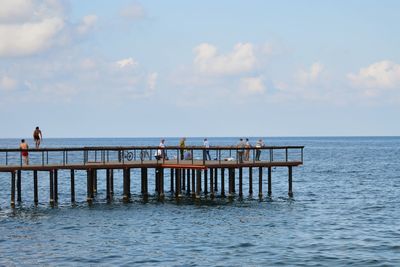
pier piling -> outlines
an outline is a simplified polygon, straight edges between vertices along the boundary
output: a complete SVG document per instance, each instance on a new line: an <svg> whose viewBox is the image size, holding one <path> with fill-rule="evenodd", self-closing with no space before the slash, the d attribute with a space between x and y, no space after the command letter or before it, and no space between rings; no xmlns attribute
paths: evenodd
<svg viewBox="0 0 400 267"><path fill-rule="evenodd" d="M17 172L13 171L11 173L11 206L14 207L15 205L15 193L16 177L16 173Z"/></svg>
<svg viewBox="0 0 400 267"><path fill-rule="evenodd" d="M225 197L225 168L221 168L221 197Z"/></svg>
<svg viewBox="0 0 400 267"><path fill-rule="evenodd" d="M249 195L252 196L253 192L253 171L252 167L249 167Z"/></svg>
<svg viewBox="0 0 400 267"><path fill-rule="evenodd" d="M272 193L272 167L268 167L268 196L271 197Z"/></svg>
<svg viewBox="0 0 400 267"><path fill-rule="evenodd" d="M259 167L259 198L262 198L263 197L262 188L262 181L263 171L262 167Z"/></svg>
<svg viewBox="0 0 400 267"><path fill-rule="evenodd" d="M288 193L289 197L293 197L292 186L292 166L289 166L288 169Z"/></svg>
<svg viewBox="0 0 400 267"><path fill-rule="evenodd" d="M70 174L71 191L70 189L71 197L71 203L75 203L75 170L71 169L70 172L71 176Z"/></svg>
<svg viewBox="0 0 400 267"><path fill-rule="evenodd" d="M34 188L34 204L37 205L38 203L38 175L37 170L34 170L33 172Z"/></svg>
<svg viewBox="0 0 400 267"><path fill-rule="evenodd" d="M20 202L22 201L21 192L21 185L22 175L21 170L18 170L17 173L17 201Z"/></svg>

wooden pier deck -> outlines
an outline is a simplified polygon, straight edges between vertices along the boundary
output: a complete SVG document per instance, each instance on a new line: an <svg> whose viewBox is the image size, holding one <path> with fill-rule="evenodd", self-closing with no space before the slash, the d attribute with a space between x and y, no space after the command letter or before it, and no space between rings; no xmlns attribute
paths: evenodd
<svg viewBox="0 0 400 267"><path fill-rule="evenodd" d="M97 189L98 170L106 170L105 180L106 184L107 199L112 199L114 182L114 170L123 170L123 199L129 201L131 197L131 179L140 179L141 188L140 193L145 197L149 196L148 179L149 169L154 169L155 179L154 193L163 198L165 189L165 170L169 171L170 192L177 197L181 197L183 192L197 198L203 195L213 197L217 196L218 187L220 197L225 197L225 169L227 172L228 196L236 195L235 185L238 184L239 189L238 196L243 197L243 168L249 168L249 195L253 194L253 169L258 169L258 196L263 197L263 168L268 170L267 184L268 188L267 194L272 195L272 168L281 167L288 168L288 196L293 197L292 182L292 168L303 164L303 152L304 146L272 146L260 148L210 147L207 154L206 148L193 146L184 148L190 158L182 159L184 155L180 147L168 147L162 148L151 146L129 146L125 147L95 147L29 149L29 164L25 163L20 149L0 149L0 172L10 173L11 181L11 206L15 205L15 198L17 189L17 201L21 201L21 181L22 173L33 172L34 203L38 202L37 172L49 172L49 200L51 204L58 203L58 170L70 170L71 178L71 202L75 202L75 171L87 171L87 201L91 202L95 197ZM131 169L140 169L141 173L140 177L131 177ZM155 155L163 154L163 158L156 159Z"/></svg>

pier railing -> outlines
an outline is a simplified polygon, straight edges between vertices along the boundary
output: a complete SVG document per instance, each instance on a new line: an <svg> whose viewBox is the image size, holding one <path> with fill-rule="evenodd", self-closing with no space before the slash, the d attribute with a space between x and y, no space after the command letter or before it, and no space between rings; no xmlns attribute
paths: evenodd
<svg viewBox="0 0 400 267"><path fill-rule="evenodd" d="M23 158L22 152L26 150L29 154L29 165L42 166L60 165L64 166L77 164L81 165L97 163L102 164L117 163L121 164L142 163L163 163L174 162L178 164L187 164L215 162L221 163L226 161L238 163L277 162L303 162L303 152L304 146L273 146L242 148L234 146L215 146L207 148L199 146L188 146L183 149L176 146L170 146L163 148L156 146L126 146L122 147L86 147L54 148L46 148L22 150L20 149L0 149L0 167L21 166L21 167L26 165Z"/></svg>

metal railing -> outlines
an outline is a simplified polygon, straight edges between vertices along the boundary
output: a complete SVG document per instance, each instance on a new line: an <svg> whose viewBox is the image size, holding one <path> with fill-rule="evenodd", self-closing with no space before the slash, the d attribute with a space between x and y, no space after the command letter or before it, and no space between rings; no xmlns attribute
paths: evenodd
<svg viewBox="0 0 400 267"><path fill-rule="evenodd" d="M126 146L122 147L84 147L62 148L48 148L21 150L22 149L0 149L0 167L9 166L25 166L22 151L28 152L29 165L41 166L58 165L64 166L73 164L84 165L94 163L106 164L116 162L121 164L154 162L158 163L175 162L178 164L188 164L214 162L221 163L225 161L233 161L237 163L276 162L303 162L303 154L304 146L267 146L259 148L254 147L246 148L241 148L234 146L214 146L207 148L199 146L188 146L183 149L177 146L171 146L163 148L156 146Z"/></svg>

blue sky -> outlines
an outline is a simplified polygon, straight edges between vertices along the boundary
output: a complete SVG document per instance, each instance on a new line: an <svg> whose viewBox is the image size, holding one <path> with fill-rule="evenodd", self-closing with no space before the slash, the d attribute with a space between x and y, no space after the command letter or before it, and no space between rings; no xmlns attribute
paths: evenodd
<svg viewBox="0 0 400 267"><path fill-rule="evenodd" d="M45 137L142 137L173 136L272 136L400 135L400 126L397 122L400 112L400 66L399 1L193 1L147 1L0 0L0 119L2 124L0 138L15 137L30 137L35 126L40 126Z"/></svg>

